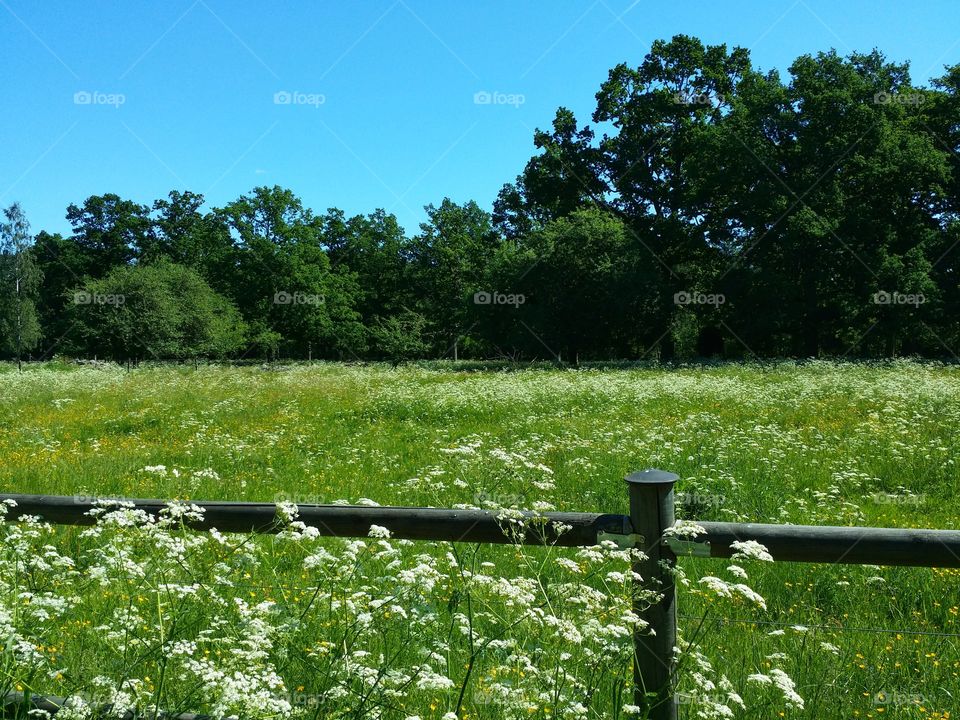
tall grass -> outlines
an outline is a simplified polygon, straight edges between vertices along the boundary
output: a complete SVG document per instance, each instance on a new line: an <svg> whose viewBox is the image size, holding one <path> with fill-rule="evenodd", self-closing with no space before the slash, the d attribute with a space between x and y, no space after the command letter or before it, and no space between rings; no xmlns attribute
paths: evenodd
<svg viewBox="0 0 960 720"><path fill-rule="evenodd" d="M960 371L952 367L901 361L876 365L834 363L561 370L301 364L284 369L145 367L129 373L117 368L31 367L26 373L0 372L0 467L6 492L296 502L533 508L625 512L624 474L653 465L679 473L679 516L703 520L957 528ZM948 717L960 709L960 573L949 570L766 564L750 570L747 582L765 599L765 611L745 596L719 597L702 576L722 576L732 581L722 560L682 560L689 583L679 597L685 641L695 640L712 667L717 689L685 680L682 714L706 718L724 700L738 718ZM229 709L214 692L156 692L159 667L138 669L136 678L120 678L135 647L108 642L98 627L132 624L116 617L117 609L137 607L157 644L158 618L172 618L176 606L184 639L209 628L222 649L236 650L226 629L269 625L268 661L279 682L267 695L300 692L315 700L340 682L310 656L315 643L341 637L322 625L334 616L309 615L296 633L286 624L301 613L310 596L370 588L387 580L365 566L355 585L304 566L307 549L275 539L249 540L250 566L212 561L240 541L230 538L202 564L175 573L141 536L130 562L145 569L140 585L116 576L106 598L97 581L68 573L104 564L97 552L125 546L112 529L103 538L81 537L75 530L40 531L24 550L42 557L47 544L77 565L57 579L77 602L44 620L13 614L18 632L42 628L47 674L27 679L36 690L67 694L99 677L115 691L125 679L165 706L192 702L190 709ZM622 657L610 650L622 677L609 668L602 672L615 680L591 686L591 701L579 716L572 694L559 703L532 700L545 691L542 677L525 686L516 675L514 705L492 703L488 672L507 656L476 661L468 695L459 701L471 645L448 642L442 668L435 657L430 671L453 682L453 687L405 688L403 706L385 700L336 706L342 717L614 717L630 699L623 696ZM398 544L391 550L406 570L425 564L448 578L437 615L456 629L468 589L464 565L494 563L484 577L547 582L527 605L555 601L549 582L597 588L554 561L571 553ZM569 660L561 633L519 624L510 635L531 660L533 672L570 665L571 687L584 682ZM790 708L769 673L780 667L795 683L805 709ZM416 644L378 624L377 654ZM23 578L47 578L36 567L19 576L15 591L58 595L55 587L25 585ZM282 609L268 621L251 609L268 600ZM746 709L730 702L719 676L744 695ZM311 541L342 560L350 547ZM219 571L236 587L207 591ZM215 625L222 601L232 603L225 625ZM507 623L505 608L483 610ZM24 599L6 595L8 612ZM159 663L164 655L156 646L147 655ZM386 668L389 658L359 664ZM181 587L199 583L203 589L190 594ZM437 639L436 625L422 636Z"/></svg>

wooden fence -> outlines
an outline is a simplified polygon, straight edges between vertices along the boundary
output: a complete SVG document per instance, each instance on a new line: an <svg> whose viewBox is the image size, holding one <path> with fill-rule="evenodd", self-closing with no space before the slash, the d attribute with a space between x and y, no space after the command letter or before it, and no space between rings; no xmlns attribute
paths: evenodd
<svg viewBox="0 0 960 720"><path fill-rule="evenodd" d="M544 520L530 523L520 541L530 545L591 546L605 540L643 550L647 559L635 563L634 570L663 595L653 607L638 602L635 609L655 633L638 632L635 637L634 681L635 703L645 710L650 720L677 720L679 704L674 688L674 668L670 662L676 642L676 593L671 573L663 569L684 555L727 559L736 552L733 543L752 539L764 545L776 561L960 568L960 531L697 522L706 532L693 538L664 537L664 531L674 525L674 485L679 476L651 468L627 476L629 515L585 513L524 513L527 518ZM506 535L495 512L406 507L300 505L298 519L328 537L366 537L372 524L388 528L395 539L505 544L518 541ZM278 532L275 503L217 502L193 502L205 510L202 520L187 523L196 530L215 528L223 532L260 533ZM63 525L90 525L96 521L88 513L103 501L93 498L14 494L0 494L0 500L13 499L17 505L9 510L8 521L27 515L40 516L45 522ZM122 499L155 516L166 506L166 500ZM59 704L56 698L30 698L30 704L54 714ZM6 697L5 707L23 706L24 696L16 694ZM195 715L177 715L169 720L201 718ZM556 523L571 528L557 535Z"/></svg>

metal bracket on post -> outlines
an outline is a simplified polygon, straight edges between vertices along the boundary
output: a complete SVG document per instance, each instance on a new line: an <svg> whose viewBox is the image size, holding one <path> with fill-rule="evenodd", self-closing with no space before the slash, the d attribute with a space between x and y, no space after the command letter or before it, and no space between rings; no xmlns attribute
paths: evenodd
<svg viewBox="0 0 960 720"><path fill-rule="evenodd" d="M711 557L711 551L709 542L699 542L683 539L675 536L671 536L664 539L664 543L678 556Z"/></svg>
<svg viewBox="0 0 960 720"><path fill-rule="evenodd" d="M627 534L599 531L597 534L597 545L605 541L610 541L615 543L619 549L630 549L643 543L643 536L633 533Z"/></svg>
<svg viewBox="0 0 960 720"><path fill-rule="evenodd" d="M678 720L678 701L673 690L674 670L673 656L676 644L676 594L673 577L660 563L673 561L673 554L663 541L663 531L675 524L673 484L679 479L676 474L654 469L631 473L625 479L629 487L630 515L634 538L647 538L634 546L644 552L645 557L634 561L632 569L644 579L638 582L634 611L647 624L645 629L635 631L634 684L634 703L645 711L647 720ZM662 596L658 602L649 606L640 599L646 589L653 589Z"/></svg>

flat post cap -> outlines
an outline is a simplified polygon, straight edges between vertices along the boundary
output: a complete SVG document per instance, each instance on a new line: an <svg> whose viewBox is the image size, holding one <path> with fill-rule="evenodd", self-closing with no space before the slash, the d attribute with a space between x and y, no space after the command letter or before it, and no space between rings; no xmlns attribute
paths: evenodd
<svg viewBox="0 0 960 720"><path fill-rule="evenodd" d="M639 485L672 485L680 478L677 474L657 469L652 468L631 473L624 479L628 484Z"/></svg>

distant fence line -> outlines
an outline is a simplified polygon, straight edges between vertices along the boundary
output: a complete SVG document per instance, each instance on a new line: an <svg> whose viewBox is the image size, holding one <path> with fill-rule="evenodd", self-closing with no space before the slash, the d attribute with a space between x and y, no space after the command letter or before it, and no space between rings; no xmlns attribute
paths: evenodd
<svg viewBox="0 0 960 720"><path fill-rule="evenodd" d="M675 669L670 661L676 641L676 593L671 573L662 566L676 563L678 556L729 558L735 553L734 542L753 540L765 546L775 561L960 568L960 531L946 530L868 528L714 522L696 522L706 532L693 538L665 537L664 531L675 525L673 488L678 475L650 468L627 476L630 508L629 515L571 512L523 513L522 533L505 533L505 519L496 511L403 507L326 505L299 505L298 520L327 537L367 537L372 524L387 528L395 539L502 544L554 545L566 547L592 546L606 540L643 550L646 558L635 562L633 568L647 582L656 585L663 599L649 607L638 600L634 609L653 631L635 633L634 700L653 720L677 720L679 704L673 685ZM277 533L276 503L191 501L204 510L202 520L183 519L191 529L243 533ZM105 505L93 497L16 494L0 494L0 500L14 500L17 506L9 508L8 521L29 515L57 525L93 525L97 520L88 513ZM27 697L14 693L4 699L4 710L25 705L55 714L60 698ZM166 506L166 500L112 498L157 517ZM204 716L186 714L163 716L173 720L199 720Z"/></svg>

